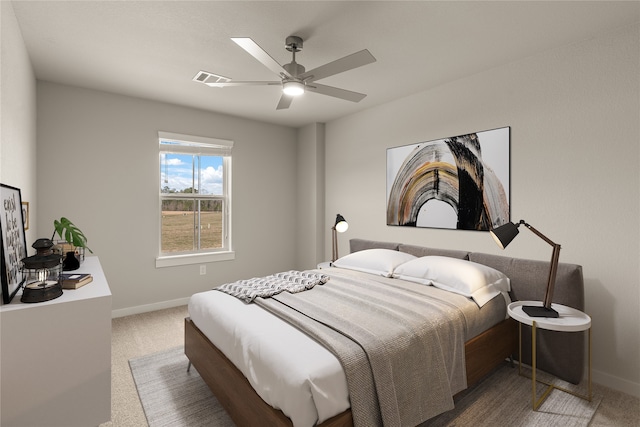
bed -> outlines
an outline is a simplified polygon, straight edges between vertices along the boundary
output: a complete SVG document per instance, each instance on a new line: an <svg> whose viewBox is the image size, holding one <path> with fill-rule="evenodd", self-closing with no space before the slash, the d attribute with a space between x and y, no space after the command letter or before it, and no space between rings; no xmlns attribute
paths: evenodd
<svg viewBox="0 0 640 427"><path fill-rule="evenodd" d="M207 298L201 293L193 296L189 306L190 317L185 320L185 354L238 426L269 425L285 426L298 425L347 426L355 424L349 402L349 395L342 384L335 393L335 384L345 382L344 372L338 372L329 352L312 347L306 350L294 341L288 343L288 335L276 338L293 355L272 353L259 347L251 349L258 337L272 329L271 322L285 323L260 307L244 303L230 296L218 297L218 307L203 309L198 300ZM446 250L387 242L351 239L351 255L377 249L396 251L418 257L444 257L448 259L465 260L499 270L510 278L510 299L540 299L544 292L548 270L548 263L471 252ZM464 388L477 383L508 357L516 353L517 343L517 328L515 322L506 318L502 296L485 303L494 314L491 326L467 326L469 338L464 341ZM268 372L268 366L260 366L262 353L265 359L289 356L308 362L307 366L293 370L317 369L323 372L324 377L313 376L313 381L307 381L297 389L302 398L311 400L316 407L316 422L312 415L292 413L291 407L287 408L287 401L297 396L275 403L269 398L270 393L281 393L278 389L287 378L296 376ZM570 350L584 343L584 337L579 334L543 334L539 336L539 367L574 383L580 382L584 357ZM558 271L555 302L583 309L584 299L581 266L561 263ZM232 318L236 312L249 319L250 324L259 325L250 338L219 338L219 331L229 327L232 332L240 322ZM357 280L361 272L335 270L334 279L347 275L346 280ZM400 278L375 278L376 283L388 280L404 283ZM206 315L207 311L217 318L218 325L211 324ZM440 289L430 290L439 298ZM290 406L299 406L294 399ZM221 291L208 291L222 295ZM248 306L251 312L243 312ZM546 357L550 352L554 357Z"/></svg>

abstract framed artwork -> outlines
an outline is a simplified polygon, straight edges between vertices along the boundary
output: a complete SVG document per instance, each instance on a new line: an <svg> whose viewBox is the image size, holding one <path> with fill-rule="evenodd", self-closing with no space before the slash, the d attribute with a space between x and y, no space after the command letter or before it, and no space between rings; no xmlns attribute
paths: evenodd
<svg viewBox="0 0 640 427"><path fill-rule="evenodd" d="M1 243L1 272L2 300L4 304L9 304L22 285L24 280L21 267L21 262L27 255L21 197L20 189L6 185L0 183L0 198L1 202L0 207Z"/></svg>
<svg viewBox="0 0 640 427"><path fill-rule="evenodd" d="M510 220L510 127L489 130L387 149L387 225L487 231Z"/></svg>

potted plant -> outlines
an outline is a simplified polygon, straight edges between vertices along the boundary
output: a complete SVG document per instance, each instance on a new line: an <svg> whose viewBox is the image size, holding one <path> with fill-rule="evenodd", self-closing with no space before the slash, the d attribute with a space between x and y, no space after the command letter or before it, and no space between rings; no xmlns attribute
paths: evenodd
<svg viewBox="0 0 640 427"><path fill-rule="evenodd" d="M87 239L83 232L68 219L63 217L58 220L54 220L54 232L51 241L54 238L56 233L69 244L64 246L63 251L65 255L63 263L63 270L69 271L79 268L80 262L76 256L76 248L86 249L93 253L91 249L87 245Z"/></svg>

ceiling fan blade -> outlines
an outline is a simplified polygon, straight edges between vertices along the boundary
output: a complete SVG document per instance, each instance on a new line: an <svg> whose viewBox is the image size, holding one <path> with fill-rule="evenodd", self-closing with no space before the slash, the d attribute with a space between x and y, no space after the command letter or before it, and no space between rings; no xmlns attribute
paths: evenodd
<svg viewBox="0 0 640 427"><path fill-rule="evenodd" d="M282 85L282 81L238 81L234 82L209 82L211 83L204 82L205 85L212 87L231 87L257 85Z"/></svg>
<svg viewBox="0 0 640 427"><path fill-rule="evenodd" d="M283 93L280 99L276 109L279 110L284 109L288 109L292 102L293 98L293 96L289 96Z"/></svg>
<svg viewBox="0 0 640 427"><path fill-rule="evenodd" d="M299 78L304 79L309 78L308 81L315 81L343 72L369 64L377 61L374 56L366 49L360 51L342 58L308 71L299 76Z"/></svg>
<svg viewBox="0 0 640 427"><path fill-rule="evenodd" d="M320 84L314 82L314 83L306 86L306 90L309 91L338 98L354 102L358 102L365 98L367 94L364 94L334 87Z"/></svg>
<svg viewBox="0 0 640 427"><path fill-rule="evenodd" d="M278 75L283 74L288 77L292 77L292 75L287 71L274 59L256 43L250 38L230 38L232 40L265 66Z"/></svg>

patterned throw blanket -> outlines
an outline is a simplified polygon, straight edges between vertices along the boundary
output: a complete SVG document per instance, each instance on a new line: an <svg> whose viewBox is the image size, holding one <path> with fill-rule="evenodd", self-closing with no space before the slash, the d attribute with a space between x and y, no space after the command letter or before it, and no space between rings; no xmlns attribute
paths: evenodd
<svg viewBox="0 0 640 427"><path fill-rule="evenodd" d="M271 297L285 291L292 293L296 293L311 289L315 286L324 284L329 280L329 276L309 271L299 271L292 270L260 278L254 278L225 284L214 289L219 291L224 292L242 300L247 303L253 302L257 297L266 298Z"/></svg>
<svg viewBox="0 0 640 427"><path fill-rule="evenodd" d="M454 394L466 388L466 374L464 354L464 339L465 321L462 312L447 301L430 298L422 290L428 287L396 285L389 279L374 279L351 276L345 273L331 272L330 282L306 292L296 294L282 293L267 299L257 298L255 303L287 321L321 343L339 359L346 373L353 419L356 426L413 426L452 408Z"/></svg>

